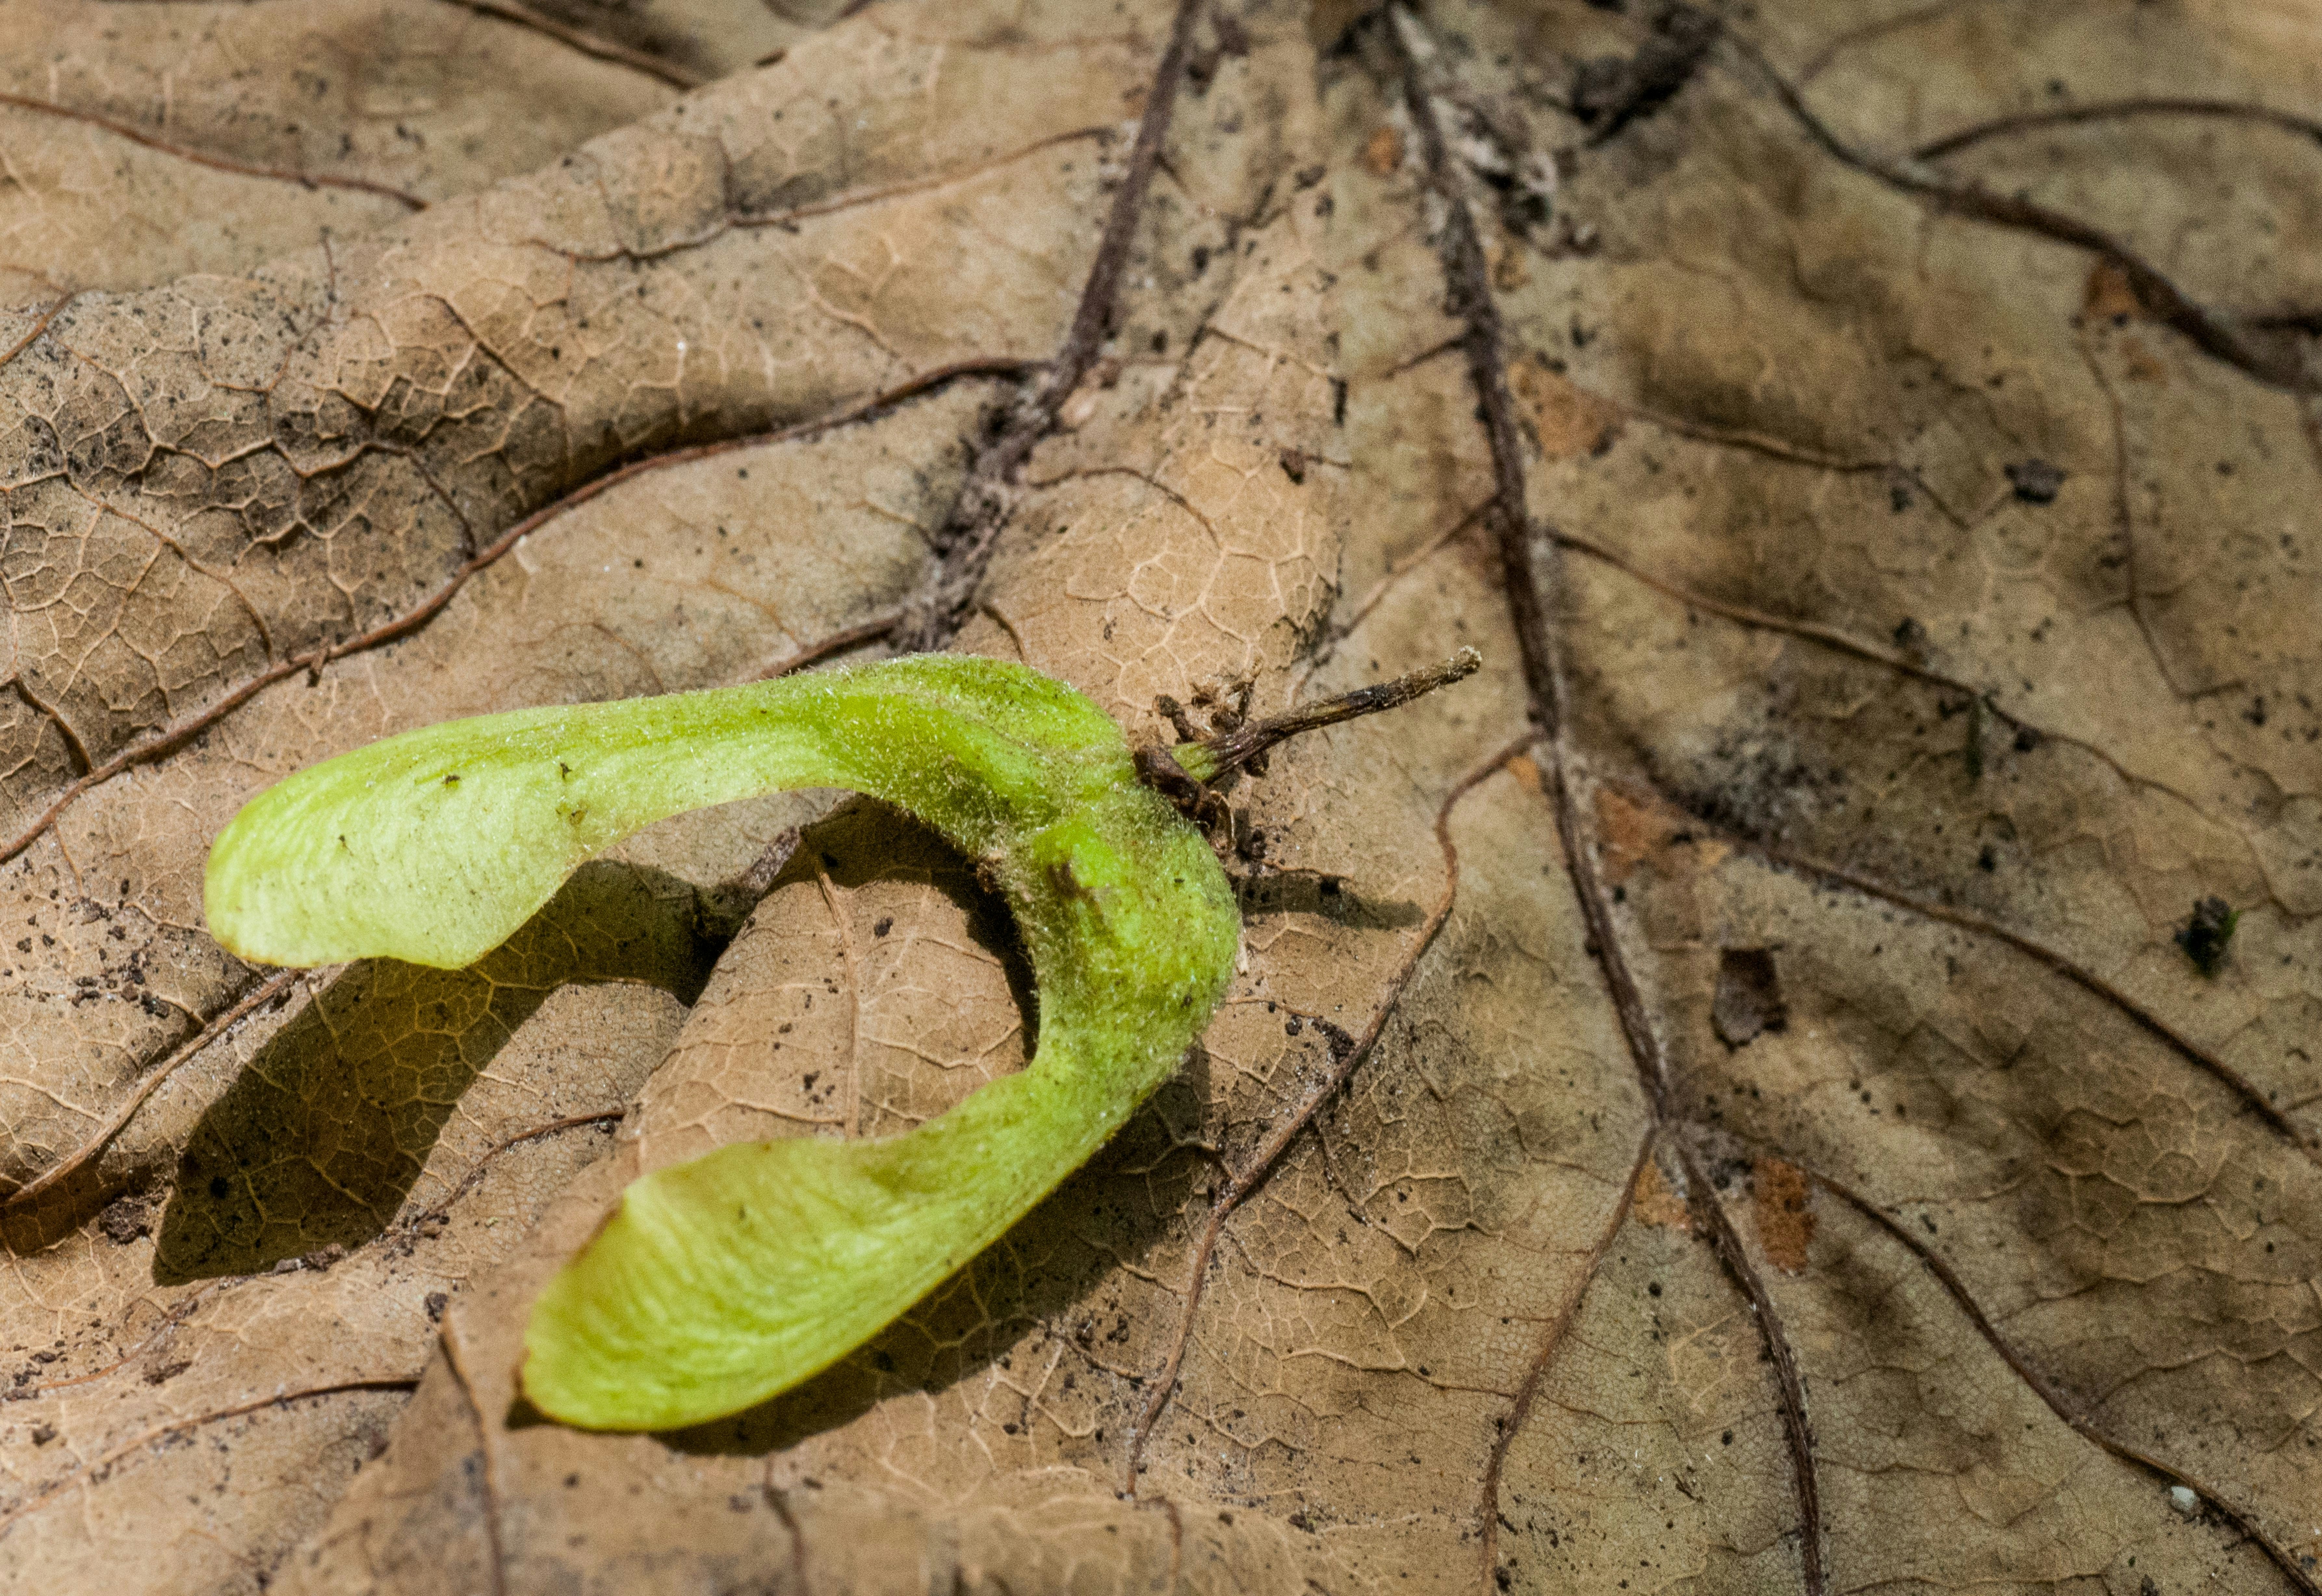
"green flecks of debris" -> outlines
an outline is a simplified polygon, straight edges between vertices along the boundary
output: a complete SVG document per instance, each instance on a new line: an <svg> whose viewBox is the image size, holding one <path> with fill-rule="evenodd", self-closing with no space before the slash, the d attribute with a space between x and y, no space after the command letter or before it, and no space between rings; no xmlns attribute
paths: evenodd
<svg viewBox="0 0 2322 1596"><path fill-rule="evenodd" d="M2222 898L2212 896L2197 900L2189 921L2175 933L2175 940L2204 977L2214 977L2223 963L2238 921L2238 913Z"/></svg>

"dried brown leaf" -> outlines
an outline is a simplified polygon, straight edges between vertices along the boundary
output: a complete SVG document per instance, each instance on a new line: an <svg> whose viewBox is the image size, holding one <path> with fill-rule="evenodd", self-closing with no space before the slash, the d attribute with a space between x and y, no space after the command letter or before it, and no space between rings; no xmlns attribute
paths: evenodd
<svg viewBox="0 0 2322 1596"><path fill-rule="evenodd" d="M22 1400L0 1405L0 1568L77 1590L160 1546L155 1590L987 1590L2321 1591L2322 698L2315 23L2296 5L1945 4L1210 5L876 4L732 15L688 1L71 7L42 0L0 114L43 129L0 202L20 307L0 328L13 728L3 776L21 931L0 941L10 1291L0 1303ZM1027 1056L1038 1017L1005 917L964 860L874 805L743 805L641 836L473 972L357 968L265 987L200 933L195 864L242 798L311 758L442 716L738 679L894 636L1022 659L1089 690L1139 739L1172 734L1155 701L1267 713L1477 646L1485 671L1418 707L1292 743L1227 790L1246 959L1204 1045L1113 1145L992 1251L822 1379L738 1418L672 1436L590 1436L538 1422L515 1398L529 1301L634 1174L742 1136L882 1135L924 1120ZM293 128L284 72L356 59Z"/></svg>

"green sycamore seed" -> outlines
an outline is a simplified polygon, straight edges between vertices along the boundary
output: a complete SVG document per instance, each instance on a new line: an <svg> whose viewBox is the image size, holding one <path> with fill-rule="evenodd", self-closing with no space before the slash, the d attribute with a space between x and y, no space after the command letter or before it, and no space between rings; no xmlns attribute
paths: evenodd
<svg viewBox="0 0 2322 1596"><path fill-rule="evenodd" d="M1008 899L1035 974L1040 1014L1035 1058L908 1135L875 1140L786 1139L731 1145L633 1181L610 1218L536 1299L526 1336L523 1392L548 1416L587 1429L663 1429L724 1418L799 1384L860 1345L1001 1236L1103 1145L1185 1056L1224 994L1239 944L1236 898L1202 833L1181 813L1216 803L1204 785L1294 732L1395 704L1476 669L1472 651L1445 667L1179 749L1133 753L1111 717L1074 689L1019 666L965 656L920 656L708 691L487 716L397 735L304 771L250 801L213 845L204 897L211 934L240 958L303 967L381 956L447 969L469 966L519 928L582 862L658 819L781 789L841 787L879 798L928 823L985 871Z"/></svg>

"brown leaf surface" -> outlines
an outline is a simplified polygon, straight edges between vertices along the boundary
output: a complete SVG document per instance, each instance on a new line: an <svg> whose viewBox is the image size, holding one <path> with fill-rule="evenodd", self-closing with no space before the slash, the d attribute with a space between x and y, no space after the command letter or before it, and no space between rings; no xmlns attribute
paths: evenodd
<svg viewBox="0 0 2322 1596"><path fill-rule="evenodd" d="M2322 662L2317 662L2322 21L2295 4L1621 5L41 5L0 49L0 302L12 712L0 967L8 1381L0 1411L0 1570L14 1586L174 1590L1355 1591L2322 1590ZM1294 743L1229 791L1245 959L1205 1044L1118 1142L987 1255L824 1378L737 1418L670 1436L590 1436L539 1422L515 1397L530 1299L633 1175L740 1137L891 1135L1023 1062L1038 1017L1003 909L938 842L877 806L790 798L687 818L636 838L473 971L246 970L201 933L197 862L240 801L312 759L445 716L699 686L913 641L1021 659L1081 685L1142 739L1169 735L1155 698L1268 712L1478 646L1486 671L1437 699ZM2221 950L2193 935L2206 898L2238 914Z"/></svg>
<svg viewBox="0 0 2322 1596"><path fill-rule="evenodd" d="M676 91L634 66L599 61L510 21L437 0L414 6L368 0L267 0L246 5L92 3L88 0L30 0L10 6L10 49L0 56L0 137L8 146L12 180L0 201L0 296L12 306L82 289L133 290L191 273L236 274L327 235L348 236L551 161L575 144L647 114L673 100Z"/></svg>

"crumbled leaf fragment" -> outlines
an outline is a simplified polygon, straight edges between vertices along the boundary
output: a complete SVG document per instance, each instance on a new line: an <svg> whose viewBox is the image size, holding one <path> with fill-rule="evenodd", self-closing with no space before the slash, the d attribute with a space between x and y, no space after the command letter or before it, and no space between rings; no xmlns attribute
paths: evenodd
<svg viewBox="0 0 2322 1596"><path fill-rule="evenodd" d="M2067 474L2062 469L2044 459L2034 457L2019 461L2009 462L2003 469L2017 499L2029 505L2044 506L2052 504L2060 494Z"/></svg>

